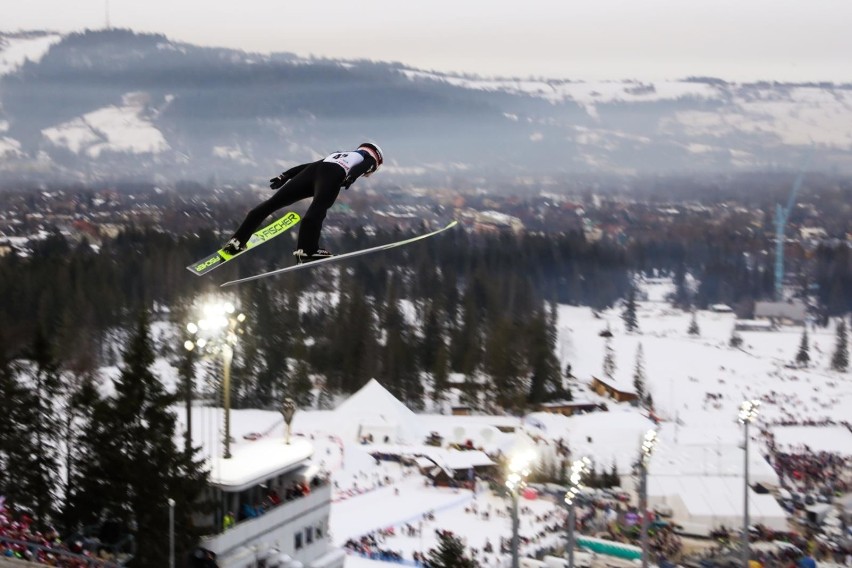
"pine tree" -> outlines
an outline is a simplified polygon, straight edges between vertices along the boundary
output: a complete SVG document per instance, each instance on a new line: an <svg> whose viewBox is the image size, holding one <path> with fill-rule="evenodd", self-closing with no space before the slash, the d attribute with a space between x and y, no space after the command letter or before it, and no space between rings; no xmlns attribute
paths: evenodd
<svg viewBox="0 0 852 568"><path fill-rule="evenodd" d="M737 349L741 347L743 343L743 338L735 328L733 328L731 334L729 341L729 346L733 348Z"/></svg>
<svg viewBox="0 0 852 568"><path fill-rule="evenodd" d="M531 374L529 391L527 397L528 403L537 404L548 400L561 389L561 380L559 362L555 354L557 337L556 324L556 312L552 310L549 315L542 311L534 312L527 326L529 331L525 334L528 338L527 359Z"/></svg>
<svg viewBox="0 0 852 568"><path fill-rule="evenodd" d="M483 349L482 342L482 328L480 318L480 308L474 299L472 294L466 294L462 308L461 322L459 326L451 329L451 370L468 375L475 373L481 362Z"/></svg>
<svg viewBox="0 0 852 568"><path fill-rule="evenodd" d="M136 553L132 566L166 566L168 552L163 543L168 542L168 496L175 500L176 526L178 530L178 547L184 551L193 545L197 537L191 520L206 485L207 475L193 456L188 456L174 444L175 417L169 408L176 399L164 391L161 381L151 372L154 356L147 317L144 311L138 319L136 329L125 348L123 364L118 378L114 381L115 395L98 404L86 435L86 442L92 458L84 466L87 488L85 497L91 501L93 514L100 518L111 518L135 533Z"/></svg>
<svg viewBox="0 0 852 568"><path fill-rule="evenodd" d="M425 369L433 369L435 365L438 354L444 343L443 334L443 326L440 319L441 309L440 301L437 299L428 299L424 311L424 315L422 329L422 338L418 352L421 366Z"/></svg>
<svg viewBox="0 0 852 568"><path fill-rule="evenodd" d="M616 371L615 352L612 346L612 338L608 337L606 340L604 361L603 362L603 372L604 376L610 379L613 379Z"/></svg>
<svg viewBox="0 0 852 568"><path fill-rule="evenodd" d="M29 390L24 388L19 375L20 371L19 366L11 361L4 352L0 351L0 421L0 494L4 495L14 502L18 502L20 488L17 480L27 473L20 463L16 453L29 450L30 438L27 431L31 398Z"/></svg>
<svg viewBox="0 0 852 568"><path fill-rule="evenodd" d="M94 373L86 373L75 378L67 394L66 425L63 437L67 449L65 465L64 504L62 514L62 521L66 531L70 533L94 522L99 518L99 513L92 507L86 474L87 464L94 463L97 458L93 456L93 445L87 442L87 432L92 432L96 409L102 403L95 380ZM99 487L94 487L92 491L97 491Z"/></svg>
<svg viewBox="0 0 852 568"><path fill-rule="evenodd" d="M689 335L696 336L700 336L700 329L698 325L696 313L693 309L690 322L687 332Z"/></svg>
<svg viewBox="0 0 852 568"><path fill-rule="evenodd" d="M320 386L317 396L317 408L321 410L328 410L332 409L334 402L334 397L328 386L328 380L323 380Z"/></svg>
<svg viewBox="0 0 852 568"><path fill-rule="evenodd" d="M623 310L622 317L625 325L625 329L629 332L638 331L639 327L638 321L636 299L636 289L634 285L631 285L629 289L624 311Z"/></svg>
<svg viewBox="0 0 852 568"><path fill-rule="evenodd" d="M803 367L807 367L810 361L809 348L809 343L807 329L805 326L801 339L801 340L797 354L795 359L798 364Z"/></svg>
<svg viewBox="0 0 852 568"><path fill-rule="evenodd" d="M314 398L312 391L313 385L309 375L307 364L305 361L299 360L296 364L295 371L289 386L288 393L294 400L298 408L313 408Z"/></svg>
<svg viewBox="0 0 852 568"><path fill-rule="evenodd" d="M435 358L434 366L431 370L433 378L433 385L432 398L435 403L440 403L444 398L449 388L449 349L446 344L442 341L438 348Z"/></svg>
<svg viewBox="0 0 852 568"><path fill-rule="evenodd" d="M423 407L423 388L416 366L416 355L413 348L413 333L411 326L407 324L400 309L398 292L399 288L396 277L392 277L389 286L382 316L382 325L386 338L384 349L381 356L382 370L381 375L389 391L411 408L419 409Z"/></svg>
<svg viewBox="0 0 852 568"><path fill-rule="evenodd" d="M676 269L674 277L675 290L673 298L672 297L674 307L685 309L689 308L692 303L691 293L686 283L686 268L683 263L679 263Z"/></svg>
<svg viewBox="0 0 852 568"><path fill-rule="evenodd" d="M643 347L641 343L639 343L636 353L633 377L633 385L638 399L640 403L644 403L645 395L645 384L644 361Z"/></svg>
<svg viewBox="0 0 852 568"><path fill-rule="evenodd" d="M846 323L844 319L841 319L836 328L836 345L831 362L831 369L840 372L844 372L848 369L849 362L848 341L847 336Z"/></svg>
<svg viewBox="0 0 852 568"><path fill-rule="evenodd" d="M523 404L523 385L519 377L521 373L521 364L516 349L513 349L515 339L519 334L509 317L500 317L489 325L485 326L485 347L483 355L483 369L490 377L493 388L491 399L503 408L513 410L521 408Z"/></svg>
<svg viewBox="0 0 852 568"><path fill-rule="evenodd" d="M475 568L478 564L466 555L464 545L459 537L448 531L437 530L438 541L438 545L436 549L430 549L427 562L429 568Z"/></svg>
<svg viewBox="0 0 852 568"><path fill-rule="evenodd" d="M59 477L59 457L58 453L60 424L58 417L59 409L60 390L62 386L59 365L52 353L52 346L41 331L37 331L36 336L28 357L33 367L33 420L30 431L33 451L28 457L28 474L21 482L28 492L29 500L25 504L32 507L38 523L47 523L52 519L57 498L57 481Z"/></svg>

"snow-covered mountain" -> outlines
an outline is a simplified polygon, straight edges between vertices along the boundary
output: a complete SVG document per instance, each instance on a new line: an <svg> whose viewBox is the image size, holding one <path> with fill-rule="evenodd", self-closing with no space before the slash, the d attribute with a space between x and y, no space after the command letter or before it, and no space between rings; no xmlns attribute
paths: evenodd
<svg viewBox="0 0 852 568"><path fill-rule="evenodd" d="M371 138L380 141L389 157L388 177L467 175L497 179L519 175L542 174L724 171L767 168L798 169L811 145L819 151L819 167L852 172L852 85L755 83L737 84L707 77L649 83L635 81L579 82L538 79L496 79L445 75L408 68L398 63L305 59L289 54L262 55L176 43L160 35L136 34L125 29L64 35L37 32L0 35L0 179L53 178L88 180L138 177L165 181L192 178L242 181L274 173L289 163L308 160Z"/></svg>

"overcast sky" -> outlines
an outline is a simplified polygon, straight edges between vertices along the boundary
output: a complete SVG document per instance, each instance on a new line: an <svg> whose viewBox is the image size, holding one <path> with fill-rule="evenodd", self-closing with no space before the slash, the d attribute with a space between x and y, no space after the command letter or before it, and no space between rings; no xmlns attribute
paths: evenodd
<svg viewBox="0 0 852 568"><path fill-rule="evenodd" d="M694 75L713 76L735 81L767 80L852 82L852 0L361 0L0 0L0 30L9 31L40 29L71 31L104 27L108 12L111 26L162 33L177 41L263 52L283 51L336 58L398 61L421 69L507 76L582 79L671 79Z"/></svg>

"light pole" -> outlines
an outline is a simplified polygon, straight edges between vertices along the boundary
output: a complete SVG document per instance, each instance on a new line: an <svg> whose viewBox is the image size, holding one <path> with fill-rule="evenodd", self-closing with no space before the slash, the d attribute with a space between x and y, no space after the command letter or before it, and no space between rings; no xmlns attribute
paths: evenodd
<svg viewBox="0 0 852 568"><path fill-rule="evenodd" d="M170 498L168 499L169 511L169 568L175 568L175 547L174 524L174 511L175 503L174 499Z"/></svg>
<svg viewBox="0 0 852 568"><path fill-rule="evenodd" d="M290 445L291 435L291 425L296 409L296 402L290 397L284 399L281 410L286 427L285 440L287 445Z"/></svg>
<svg viewBox="0 0 852 568"><path fill-rule="evenodd" d="M246 321L246 316L242 313L236 313L236 307L230 302L210 302L203 306L203 317L196 322L190 322L187 326L187 330L195 339L187 340L184 344L185 348L190 351L197 348L211 354L222 354L223 367L224 442L224 450L223 457L227 459L231 457L230 448L230 441L231 365L233 358L233 349L238 337L244 331L239 327Z"/></svg>
<svg viewBox="0 0 852 568"><path fill-rule="evenodd" d="M642 442L640 457L638 463L640 471L640 496L641 534L642 568L648 568L648 527L647 510L648 506L647 501L647 470L649 461L657 441L657 434L655 430L651 429L646 432Z"/></svg>
<svg viewBox="0 0 852 568"><path fill-rule="evenodd" d="M512 541L511 546L512 562L511 564L512 568L519 568L519 528L518 505L518 494L526 484L525 480L530 473L530 466L535 458L535 454L531 450L520 452L513 456L508 465L509 473L506 479L505 484L510 494L512 501Z"/></svg>
<svg viewBox="0 0 852 568"><path fill-rule="evenodd" d="M744 568L748 568L750 559L749 530L750 521L749 518L749 433L748 435L749 424L757 418L760 402L755 400L749 400L742 403L739 410L738 418L744 427L744 512L742 542L742 560Z"/></svg>
<svg viewBox="0 0 852 568"><path fill-rule="evenodd" d="M568 535L568 554L569 568L574 568L574 555L575 541L574 537L575 525L575 500L582 488L582 478L588 471L591 461L586 457L573 461L569 478L569 485L564 499L568 509L568 519L567 523Z"/></svg>

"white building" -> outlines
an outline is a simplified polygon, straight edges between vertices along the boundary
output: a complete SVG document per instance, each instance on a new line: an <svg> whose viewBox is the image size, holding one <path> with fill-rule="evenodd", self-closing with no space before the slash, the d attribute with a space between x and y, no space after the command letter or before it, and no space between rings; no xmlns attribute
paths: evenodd
<svg viewBox="0 0 852 568"><path fill-rule="evenodd" d="M274 420L275 414L255 411L231 411L232 432L231 457L225 460L218 434L222 409L194 408L193 413L193 440L207 458L210 486L207 496L213 504L212 512L195 520L201 526L215 527L201 541L200 546L215 553L219 568L251 568L260 565L270 568L343 568L346 552L332 546L328 526L332 495L332 488L328 475L312 462L313 444L303 437L294 436L289 443L285 440L283 420L280 416L261 434L250 430L258 427L258 414L265 414L267 422ZM226 522L226 516L234 518L234 523Z"/></svg>

